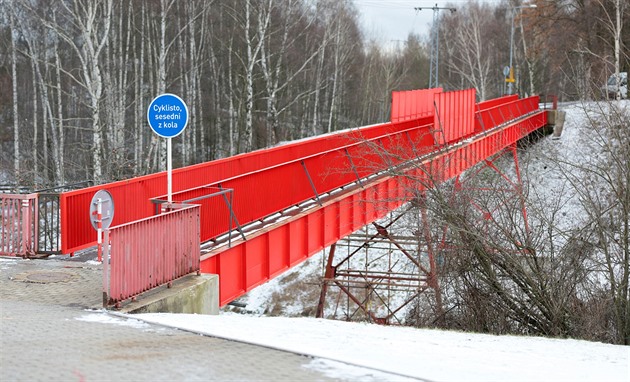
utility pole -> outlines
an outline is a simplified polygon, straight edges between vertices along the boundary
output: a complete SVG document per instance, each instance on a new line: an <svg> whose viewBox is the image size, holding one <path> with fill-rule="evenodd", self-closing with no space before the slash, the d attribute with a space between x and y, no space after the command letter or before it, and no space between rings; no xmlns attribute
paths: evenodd
<svg viewBox="0 0 630 382"><path fill-rule="evenodd" d="M433 24L431 48L430 75L429 88L437 88L439 83L438 79L439 65L439 13L440 10L448 10L452 13L456 12L456 8L448 7L439 7L437 4L433 7L414 7L416 11L426 10L430 9L433 10Z"/></svg>

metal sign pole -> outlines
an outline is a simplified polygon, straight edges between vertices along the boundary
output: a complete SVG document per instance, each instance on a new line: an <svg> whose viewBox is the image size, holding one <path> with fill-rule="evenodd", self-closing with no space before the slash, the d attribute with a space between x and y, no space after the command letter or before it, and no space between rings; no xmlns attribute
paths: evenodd
<svg viewBox="0 0 630 382"><path fill-rule="evenodd" d="M97 234L97 247L98 261L102 262L103 242L103 233L112 223L114 215L114 203L111 194L105 190L99 190L94 195L90 203L90 208L89 215L90 221Z"/></svg>
<svg viewBox="0 0 630 382"><path fill-rule="evenodd" d="M109 270L110 264L109 257L109 229L105 229L104 236L105 234L105 245L103 263L102 261L103 267L103 307L107 308L109 301L110 292L109 275Z"/></svg>
<svg viewBox="0 0 630 382"><path fill-rule="evenodd" d="M172 195L172 144L171 139L181 134L187 125L188 121L188 109L184 101L179 97L173 94L167 93L158 96L152 100L147 110L147 120L152 130L159 136L167 139L167 210L173 202Z"/></svg>
<svg viewBox="0 0 630 382"><path fill-rule="evenodd" d="M99 197L97 200L97 247L98 261L101 262L102 260L102 233L103 235L102 226L102 201Z"/></svg>
<svg viewBox="0 0 630 382"><path fill-rule="evenodd" d="M172 199L172 140L169 136L167 139L167 191L168 195L167 200L169 205L167 208L171 209Z"/></svg>

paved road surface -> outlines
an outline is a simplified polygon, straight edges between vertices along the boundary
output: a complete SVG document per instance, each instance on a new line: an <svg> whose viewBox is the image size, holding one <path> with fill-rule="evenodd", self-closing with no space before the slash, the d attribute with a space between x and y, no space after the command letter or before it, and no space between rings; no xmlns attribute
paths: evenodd
<svg viewBox="0 0 630 382"><path fill-rule="evenodd" d="M79 257L73 259L63 258L40 260L0 259L0 381L7 381L282 381L331 381L320 369L309 367L315 360L308 357L247 344L203 336L117 317L89 309L100 309L102 284L101 265Z"/></svg>

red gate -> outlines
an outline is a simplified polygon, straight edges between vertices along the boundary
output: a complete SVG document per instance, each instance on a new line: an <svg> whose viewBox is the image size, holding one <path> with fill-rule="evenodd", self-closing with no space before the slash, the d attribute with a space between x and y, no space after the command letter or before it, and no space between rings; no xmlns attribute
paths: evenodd
<svg viewBox="0 0 630 382"><path fill-rule="evenodd" d="M9 256L18 256L25 257L37 253L38 243L38 210L37 206L38 198L38 194L0 194L0 255Z"/></svg>
<svg viewBox="0 0 630 382"><path fill-rule="evenodd" d="M199 244L199 205L185 206L178 209L145 219L105 229L105 243L111 242L110 261L105 257L103 263L103 300L104 306L115 304L161 285L169 283L186 275L200 270Z"/></svg>

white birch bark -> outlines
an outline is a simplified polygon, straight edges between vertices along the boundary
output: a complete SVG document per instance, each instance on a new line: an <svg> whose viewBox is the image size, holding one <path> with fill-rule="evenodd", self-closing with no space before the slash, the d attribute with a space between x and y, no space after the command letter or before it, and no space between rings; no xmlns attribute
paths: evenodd
<svg viewBox="0 0 630 382"><path fill-rule="evenodd" d="M65 163L64 159L65 151L64 149L65 145L64 120L63 105L63 93L61 81L61 70L62 64L59 55L59 48L58 39L54 38L54 43L55 64L56 84L57 108L57 120L58 140L56 146L52 149L57 151L58 165L57 181L59 185L65 184Z"/></svg>
<svg viewBox="0 0 630 382"><path fill-rule="evenodd" d="M486 15L478 9L467 9L469 10L454 15L459 21L457 28L447 32L444 36L444 41L447 51L453 52L450 58L447 62L447 66L464 80L477 89L478 95L480 100L485 100L487 97L487 88L489 80L490 66L490 56L486 48L487 42L483 40L482 35L485 25L485 19ZM463 83L461 87L467 87Z"/></svg>
<svg viewBox="0 0 630 382"><path fill-rule="evenodd" d="M33 107L33 116L32 120L33 134L32 149L33 171L33 185L35 189L39 188L41 176L39 172L39 159L38 155L39 151L38 144L38 123L39 119L38 117L39 113L38 106L38 94L37 77L36 73L34 60L31 60L32 83Z"/></svg>
<svg viewBox="0 0 630 382"><path fill-rule="evenodd" d="M63 170L61 166L61 161L59 157L60 151L57 147L59 144L57 129L54 120L52 103L48 89L51 85L44 79L46 78L42 73L40 62L44 61L39 46L40 42L37 36L29 35L25 40L27 45L28 53L33 63L35 72L41 93L41 100L43 111L43 146L44 168L47 172L49 166L48 143L48 132L50 131L52 142L52 158L53 182L56 183L63 180Z"/></svg>
<svg viewBox="0 0 630 382"><path fill-rule="evenodd" d="M250 7L250 1L246 0L245 37L245 41L247 45L247 63L245 76L246 82L246 116L244 129L240 140L238 151L241 152L245 152L251 150L253 143L253 136L252 127L253 123L252 119L253 107L253 70L255 61L253 45L253 42L250 37L251 12ZM241 142L245 142L245 147L241 148Z"/></svg>
<svg viewBox="0 0 630 382"><path fill-rule="evenodd" d="M13 141L14 145L13 149L14 155L14 179L16 187L20 185L21 181L20 166L20 159L21 161L19 146L20 141L19 126L18 100L17 77L17 61L16 48L17 31L15 27L15 22L13 12L9 12L11 39L11 62L12 84L13 112L13 131L14 139Z"/></svg>
<svg viewBox="0 0 630 382"><path fill-rule="evenodd" d="M229 148L229 156L235 155L237 149L234 140L235 140L236 126L236 113L234 103L234 80L232 60L233 42L233 38L231 38L229 46L228 63L228 126Z"/></svg>
<svg viewBox="0 0 630 382"><path fill-rule="evenodd" d="M168 3L168 0L160 0L160 38L158 48L158 58L157 67L158 71L157 94L158 95L165 93L166 85L166 58L168 50L166 43L166 35L167 13L173 2ZM159 144L159 154L158 171L165 171L167 166L167 139L162 139L153 134L152 141L155 145Z"/></svg>
<svg viewBox="0 0 630 382"><path fill-rule="evenodd" d="M341 22L337 22L335 42L334 67L333 76L332 91L329 114L327 132L330 133L333 129L333 123L336 110L337 98L338 84L340 72L340 54L341 46L340 48L341 34Z"/></svg>
<svg viewBox="0 0 630 382"><path fill-rule="evenodd" d="M266 37L260 50L261 54L260 65L265 81L267 106L266 110L267 132L265 146L287 139L280 130L280 114L286 110L291 105L299 101L304 95L309 93L308 90L300 92L283 106L279 107L280 93L291 85L294 79L304 71L312 60L318 56L320 49L325 48L326 42L322 40L321 45L302 61L300 65L293 68L289 68L286 58L288 48L293 47L298 39L302 37L302 33L289 33L295 31L294 27L301 19L292 19L291 15L294 5L293 0L288 0L283 6L283 13L279 16L283 19L281 39L279 45L279 50L273 52L269 50L267 42L271 37ZM266 35L276 35L279 31L272 31ZM259 35L264 36L263 32L259 23Z"/></svg>
<svg viewBox="0 0 630 382"><path fill-rule="evenodd" d="M257 33L252 35L251 30L251 1L247 0L245 14L245 32L246 54L245 78L246 98L245 110L246 114L245 119L245 124L241 138L239 142L239 152L247 152L254 148L253 116L254 100L254 92L253 83L254 71L263 42L269 25L273 0L268 0L268 3L262 5L258 13L258 24ZM245 147L241 147L240 143L244 143Z"/></svg>
<svg viewBox="0 0 630 382"><path fill-rule="evenodd" d="M535 94L535 80L536 60L529 56L528 48L527 44L527 40L525 37L525 33L523 25L523 17L519 17L519 23L520 25L523 49L524 56L527 64L528 70L528 75L530 88L529 91L529 95Z"/></svg>
<svg viewBox="0 0 630 382"><path fill-rule="evenodd" d="M323 71L326 49L322 49L317 64L315 80L314 98L313 107L313 117L311 135L316 135L321 132L319 115L320 113L320 95L322 87L322 81Z"/></svg>

